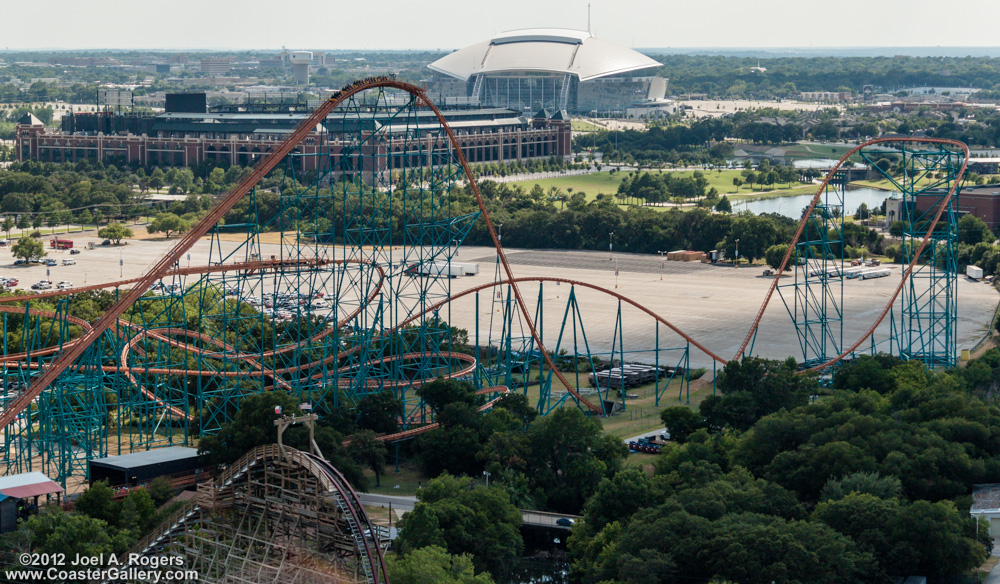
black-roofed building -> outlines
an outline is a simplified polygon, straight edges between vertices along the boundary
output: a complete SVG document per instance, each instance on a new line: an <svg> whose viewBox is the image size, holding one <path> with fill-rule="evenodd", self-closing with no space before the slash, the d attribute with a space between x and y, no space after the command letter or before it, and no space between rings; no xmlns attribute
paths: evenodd
<svg viewBox="0 0 1000 584"><path fill-rule="evenodd" d="M124 455L89 460L89 474L91 484L106 479L111 486L140 485L161 476L191 473L202 466L196 448L172 446Z"/></svg>

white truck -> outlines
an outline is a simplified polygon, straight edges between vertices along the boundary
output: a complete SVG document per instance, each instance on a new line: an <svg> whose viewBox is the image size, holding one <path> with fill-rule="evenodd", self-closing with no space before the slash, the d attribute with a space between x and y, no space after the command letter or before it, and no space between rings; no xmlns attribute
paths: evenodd
<svg viewBox="0 0 1000 584"><path fill-rule="evenodd" d="M431 263L421 263L412 265L407 268L407 273L412 276L422 275L423 276L442 276L452 278L456 278L465 275L465 271L461 267L445 262L433 262Z"/></svg>
<svg viewBox="0 0 1000 584"><path fill-rule="evenodd" d="M984 274L983 269L977 266L973 265L967 265L966 275L973 280L978 280L982 279Z"/></svg>
<svg viewBox="0 0 1000 584"><path fill-rule="evenodd" d="M479 264L475 263L451 262L451 267L461 269L464 276L471 276L475 275L479 273Z"/></svg>

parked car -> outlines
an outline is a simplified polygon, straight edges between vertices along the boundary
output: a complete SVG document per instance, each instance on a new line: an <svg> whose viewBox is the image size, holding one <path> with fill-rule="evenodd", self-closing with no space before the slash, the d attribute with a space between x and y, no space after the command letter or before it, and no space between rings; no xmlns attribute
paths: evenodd
<svg viewBox="0 0 1000 584"><path fill-rule="evenodd" d="M66 258L62 260L62 265L75 265L76 263L76 259L72 258Z"/></svg>
<svg viewBox="0 0 1000 584"><path fill-rule="evenodd" d="M41 281L32 285L30 289L37 290L46 290L52 288L51 282L47 281Z"/></svg>
<svg viewBox="0 0 1000 584"><path fill-rule="evenodd" d="M102 241L101 245L104 246L109 246L111 245L111 241L108 239L106 239Z"/></svg>
<svg viewBox="0 0 1000 584"><path fill-rule="evenodd" d="M76 255L81 253L81 250L77 249L71 249L70 252L71 255Z"/></svg>
<svg viewBox="0 0 1000 584"><path fill-rule="evenodd" d="M57 261L53 259L48 259L44 261L44 265L50 267L59 265Z"/></svg>
<svg viewBox="0 0 1000 584"><path fill-rule="evenodd" d="M63 290L69 289L73 288L73 284L71 282L65 281L61 281L57 286L58 289Z"/></svg>
<svg viewBox="0 0 1000 584"><path fill-rule="evenodd" d="M568 518L563 517L556 520L556 525L567 527L571 527L576 524L574 519Z"/></svg>
<svg viewBox="0 0 1000 584"><path fill-rule="evenodd" d="M15 266L19 265L23 265L28 263L27 260L23 259L16 259L14 263Z"/></svg>
<svg viewBox="0 0 1000 584"><path fill-rule="evenodd" d="M14 287L18 285L19 285L19 280L16 278L11 278L7 280L5 285L8 287Z"/></svg>

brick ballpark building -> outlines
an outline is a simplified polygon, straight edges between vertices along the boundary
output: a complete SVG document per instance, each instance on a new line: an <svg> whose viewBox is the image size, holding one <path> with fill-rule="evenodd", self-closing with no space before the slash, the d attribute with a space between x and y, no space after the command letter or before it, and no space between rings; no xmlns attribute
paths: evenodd
<svg viewBox="0 0 1000 584"><path fill-rule="evenodd" d="M75 162L87 159L145 166L188 166L209 161L221 164L249 165L270 152L310 114L306 113L213 113L202 111L175 111L189 108L171 101L168 96L166 113L157 115L100 113L66 115L59 130L48 129L30 113L19 120L16 129L16 150L18 161ZM469 163L500 162L571 156L571 119L563 112L541 112L532 118L523 117L514 110L495 108L444 111ZM407 157L445 153L450 149L431 111L421 112L405 126L387 113L349 114L339 118L333 113L300 143L295 153L318 155L326 152L328 139L334 165L338 164L344 123L384 131L390 137L380 159L393 168L401 168ZM320 156L301 156L295 159L303 171L318 166ZM413 138L414 127L421 129L419 141Z"/></svg>

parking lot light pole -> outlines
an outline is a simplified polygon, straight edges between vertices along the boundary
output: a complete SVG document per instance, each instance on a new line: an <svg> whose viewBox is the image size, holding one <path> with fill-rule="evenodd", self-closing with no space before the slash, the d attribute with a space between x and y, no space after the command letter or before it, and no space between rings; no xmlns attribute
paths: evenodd
<svg viewBox="0 0 1000 584"><path fill-rule="evenodd" d="M613 261L613 240L614 232L609 232L609 261Z"/></svg>
<svg viewBox="0 0 1000 584"><path fill-rule="evenodd" d="M740 240L738 237L736 240L736 256L734 262L734 268L738 268L739 256L739 244Z"/></svg>
<svg viewBox="0 0 1000 584"><path fill-rule="evenodd" d="M483 473L486 478L486 487L488 490L489 486L489 479L491 475L492 474L488 471L485 471L484 469Z"/></svg>
<svg viewBox="0 0 1000 584"><path fill-rule="evenodd" d="M661 270L660 278L661 282L663 279L664 259L664 255L662 255L668 252L664 251L657 251L660 257L660 272Z"/></svg>

